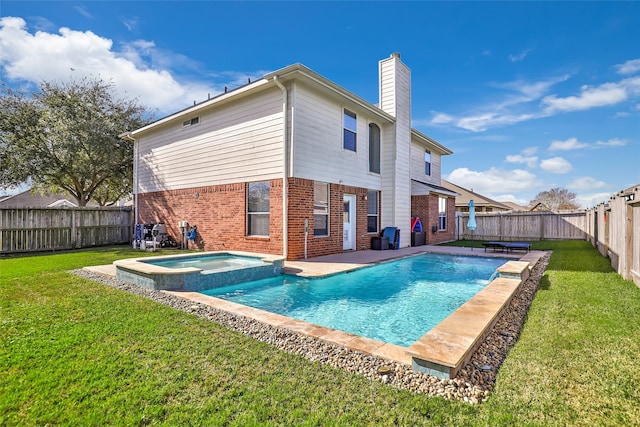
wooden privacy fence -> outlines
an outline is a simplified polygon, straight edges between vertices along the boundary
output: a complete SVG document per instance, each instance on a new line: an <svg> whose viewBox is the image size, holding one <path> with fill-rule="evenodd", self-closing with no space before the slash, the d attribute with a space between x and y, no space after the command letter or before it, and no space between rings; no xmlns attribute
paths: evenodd
<svg viewBox="0 0 640 427"><path fill-rule="evenodd" d="M636 186L626 189L611 197L607 203L602 203L587 211L587 228L588 240L598 249L601 254L610 258L612 267L624 278L632 281L640 287L640 183Z"/></svg>
<svg viewBox="0 0 640 427"><path fill-rule="evenodd" d="M467 225L469 218L469 213L458 214L456 220L456 237L459 241L463 239L474 240L525 241L552 240L586 240L586 213L581 211L561 213L547 212L535 212L480 213L475 216L477 226L475 230L470 230Z"/></svg>
<svg viewBox="0 0 640 427"><path fill-rule="evenodd" d="M0 213L0 245L2 254L11 253L68 249L114 244L127 243L131 241L133 216L131 208L1 208Z"/></svg>

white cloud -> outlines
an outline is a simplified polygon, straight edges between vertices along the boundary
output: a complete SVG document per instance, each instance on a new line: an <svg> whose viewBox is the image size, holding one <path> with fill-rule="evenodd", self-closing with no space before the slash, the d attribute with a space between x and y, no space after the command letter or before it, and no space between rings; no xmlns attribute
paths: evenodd
<svg viewBox="0 0 640 427"><path fill-rule="evenodd" d="M536 166L538 158L537 156L525 156L518 154L516 155L507 155L505 160L510 163L515 163L526 164L529 168L533 168Z"/></svg>
<svg viewBox="0 0 640 427"><path fill-rule="evenodd" d="M582 208L588 208L593 207L601 203L607 202L611 198L612 193L608 192L597 192L595 193L585 193L576 195L576 201L580 204Z"/></svg>
<svg viewBox="0 0 640 427"><path fill-rule="evenodd" d="M432 112L434 113L430 123L435 124L444 124L449 123L455 119L451 116L447 114L439 112Z"/></svg>
<svg viewBox="0 0 640 427"><path fill-rule="evenodd" d="M561 174L568 173L572 169L572 165L568 161L561 157L553 157L555 158L546 159L541 161L540 164L541 169L547 172L552 173Z"/></svg>
<svg viewBox="0 0 640 427"><path fill-rule="evenodd" d="M603 188L607 186L605 182L597 180L594 178L584 176L586 177L579 177L573 180L566 185L567 188L573 191L582 191L591 190L599 188Z"/></svg>
<svg viewBox="0 0 640 427"><path fill-rule="evenodd" d="M552 142L549 148L550 151L567 151L579 149L588 147L590 145L583 142L579 142L575 136L564 141L556 140Z"/></svg>
<svg viewBox="0 0 640 427"><path fill-rule="evenodd" d="M613 83L609 82L598 86L592 86L586 85L581 87L580 94L576 96L571 96L560 98L555 95L551 95L542 99L542 105L544 105L544 111L550 114L558 112L564 112L588 109L598 107L614 105L624 101L630 97L640 94L640 77L633 77Z"/></svg>
<svg viewBox="0 0 640 427"><path fill-rule="evenodd" d="M510 125L542 117L548 114L538 111L528 104L539 99L555 85L568 79L569 75L560 76L538 81L526 81L521 79L504 83L494 83L490 86L506 91L499 101L478 107L465 115L455 116L440 112L435 115L428 124L435 125L452 124L457 127L474 132L481 132L494 127ZM521 112L520 109L528 107L532 112Z"/></svg>
<svg viewBox="0 0 640 427"><path fill-rule="evenodd" d="M570 111L581 110L610 105L614 105L627 99L627 94L623 87L618 84L612 83L606 83L600 86L596 87L584 85L579 96L570 96L563 98L559 98L555 95L551 95L543 98L542 103L548 113L553 113L561 111Z"/></svg>
<svg viewBox="0 0 640 427"><path fill-rule="evenodd" d="M123 25L130 31L134 30L137 26L140 18L136 17L135 18L131 18L123 19Z"/></svg>
<svg viewBox="0 0 640 427"><path fill-rule="evenodd" d="M623 146L627 144L627 142L628 141L617 138L613 138L606 141L599 141L595 142L596 146L609 147L614 147Z"/></svg>
<svg viewBox="0 0 640 427"><path fill-rule="evenodd" d="M485 171L473 171L466 168L459 168L452 171L445 179L463 187L470 189L481 194L487 195L508 192L519 192L529 190L536 187L540 184L536 176L530 172L522 169L505 170L493 167Z"/></svg>
<svg viewBox="0 0 640 427"><path fill-rule="evenodd" d="M640 59L632 59L634 60L629 60L622 64L619 64L615 66L617 68L617 72L624 75L636 73L636 72L640 71Z"/></svg>
<svg viewBox="0 0 640 427"><path fill-rule="evenodd" d="M93 19L93 15L83 6L75 6L75 10L80 14L86 18Z"/></svg>
<svg viewBox="0 0 640 427"><path fill-rule="evenodd" d="M535 118L535 116L528 114L515 115L492 113L483 113L478 115L460 118L456 120L457 126L464 129L475 132L479 132L484 131L492 127L508 125L514 124Z"/></svg>
<svg viewBox="0 0 640 427"><path fill-rule="evenodd" d="M491 197L495 200L502 202L509 202L517 204L521 206L526 206L528 205L530 200L520 198L512 194L502 194L504 195L499 195Z"/></svg>
<svg viewBox="0 0 640 427"><path fill-rule="evenodd" d="M68 28L61 28L58 33L39 31L32 34L27 30L26 23L22 18L6 17L0 19L0 65L6 78L13 80L25 80L38 84L44 80L51 81L61 81L88 76L99 77L113 82L120 95L128 98L137 97L141 103L149 107L158 109L162 112L173 112L193 103L207 99L208 94L222 92L224 85L231 83L227 80L217 85L195 81L178 81L170 71L172 67L196 67L194 63L187 58L157 49L152 41L138 40L124 46L122 51L118 52L114 49L112 40L101 37L90 31L75 31Z"/></svg>
<svg viewBox="0 0 640 427"><path fill-rule="evenodd" d="M528 54L532 49L527 49L516 55L509 55L508 57L511 62L518 62L523 60Z"/></svg>
<svg viewBox="0 0 640 427"><path fill-rule="evenodd" d="M532 147L528 147L522 150L522 154L523 154L526 156L532 156L537 152L538 148L539 147L534 146Z"/></svg>

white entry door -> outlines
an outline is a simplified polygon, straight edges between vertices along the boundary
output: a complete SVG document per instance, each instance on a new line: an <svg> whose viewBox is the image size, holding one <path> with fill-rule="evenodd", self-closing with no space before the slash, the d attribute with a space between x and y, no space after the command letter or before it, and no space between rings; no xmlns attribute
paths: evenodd
<svg viewBox="0 0 640 427"><path fill-rule="evenodd" d="M356 195L344 194L343 197L344 202L343 217L343 250L356 250Z"/></svg>

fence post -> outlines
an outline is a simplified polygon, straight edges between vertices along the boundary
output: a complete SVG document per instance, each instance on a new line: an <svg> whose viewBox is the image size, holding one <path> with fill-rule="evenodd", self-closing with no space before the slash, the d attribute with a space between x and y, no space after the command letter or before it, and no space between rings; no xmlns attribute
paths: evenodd
<svg viewBox="0 0 640 427"><path fill-rule="evenodd" d="M71 219L71 232L70 241L72 249L77 247L77 237L76 210L72 208L71 214L72 212Z"/></svg>

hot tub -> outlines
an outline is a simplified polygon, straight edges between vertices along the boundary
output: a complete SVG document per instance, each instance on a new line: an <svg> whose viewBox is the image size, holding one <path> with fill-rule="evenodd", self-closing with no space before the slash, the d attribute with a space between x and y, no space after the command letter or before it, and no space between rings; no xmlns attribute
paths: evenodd
<svg viewBox="0 0 640 427"><path fill-rule="evenodd" d="M156 290L174 290L197 291L276 276L282 273L284 258L280 256L233 251L208 252L117 260L113 263L116 268L116 277L123 281Z"/></svg>

